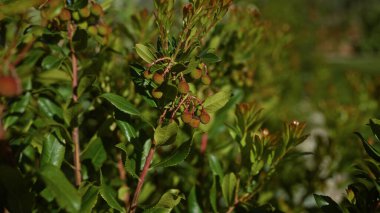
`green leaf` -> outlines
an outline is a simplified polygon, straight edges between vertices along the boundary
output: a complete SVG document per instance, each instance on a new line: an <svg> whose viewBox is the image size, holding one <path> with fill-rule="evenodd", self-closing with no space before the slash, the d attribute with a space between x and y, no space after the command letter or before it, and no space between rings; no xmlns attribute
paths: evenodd
<svg viewBox="0 0 380 213"><path fill-rule="evenodd" d="M151 63L155 61L155 57L149 48L149 47L146 46L142 44L136 44L136 51L139 56L145 61L148 63Z"/></svg>
<svg viewBox="0 0 380 213"><path fill-rule="evenodd" d="M170 212L173 208L179 204L182 199L185 199L185 196L177 189L171 189L169 190L161 196L160 200L156 203L154 207L143 212Z"/></svg>
<svg viewBox="0 0 380 213"><path fill-rule="evenodd" d="M210 154L208 157L210 168L213 174L213 175L217 175L221 178L223 178L224 175L223 170L221 166L219 161L218 160L215 155Z"/></svg>
<svg viewBox="0 0 380 213"><path fill-rule="evenodd" d="M41 156L41 166L50 165L48 164L53 165L59 168L60 168L62 163L64 159L65 151L65 145L60 142L54 134L50 133L48 134L47 134L44 141L43 142L43 146Z"/></svg>
<svg viewBox="0 0 380 213"><path fill-rule="evenodd" d="M118 202L116 198L116 192L114 192L112 188L108 186L103 183L102 184L100 190L100 194L101 196L107 203L110 207L121 212L125 212L125 211L121 205Z"/></svg>
<svg viewBox="0 0 380 213"><path fill-rule="evenodd" d="M178 131L178 126L176 122L171 122L170 124L165 126L161 126L161 125L157 127L154 133L154 139L156 143L156 145L163 145L171 143L169 142L174 142Z"/></svg>
<svg viewBox="0 0 380 213"><path fill-rule="evenodd" d="M202 211L198 203L196 193L196 188L195 186L191 189L188 199L188 209L189 207L188 212L191 213L201 213Z"/></svg>
<svg viewBox="0 0 380 213"><path fill-rule="evenodd" d="M159 162L151 166L151 168L160 167L167 167L174 166L184 161L187 157L190 151L191 145L192 144L191 141L183 143L178 149L177 148L173 154L165 158Z"/></svg>
<svg viewBox="0 0 380 213"><path fill-rule="evenodd" d="M136 173L135 170L136 172L136 163L134 159L129 159L127 155L125 162L125 168L128 173L133 177L137 179L139 179L139 177Z"/></svg>
<svg viewBox="0 0 380 213"><path fill-rule="evenodd" d="M96 79L95 75L86 75L81 78L79 83L77 92L79 97L81 97L84 93L85 92L92 86Z"/></svg>
<svg viewBox="0 0 380 213"><path fill-rule="evenodd" d="M216 55L212 53L207 53L200 56L200 57L203 62L207 64L215 63L221 61L221 59Z"/></svg>
<svg viewBox="0 0 380 213"><path fill-rule="evenodd" d="M380 162L380 153L371 145L366 141L360 133L356 132L355 133L361 140L364 147L364 148L369 156L375 160L379 162Z"/></svg>
<svg viewBox="0 0 380 213"><path fill-rule="evenodd" d="M65 209L69 212L79 212L81 205L81 199L79 194L71 183L67 179L64 174L59 168L52 165L46 165L40 168L39 174L49 190L54 196L57 202L60 207Z"/></svg>
<svg viewBox="0 0 380 213"><path fill-rule="evenodd" d="M33 194L29 191L29 187L28 187L19 170L6 165L0 165L0 189L1 203L6 205L7 209L11 212L15 212L24 213L31 212L31 209L33 209L34 198ZM6 196L4 197L3 191Z"/></svg>
<svg viewBox="0 0 380 213"><path fill-rule="evenodd" d="M59 118L63 118L63 112L62 108L58 107L55 103L48 99L43 97L40 97L38 100L39 109L44 113L47 117L52 118L55 116L56 116Z"/></svg>
<svg viewBox="0 0 380 213"><path fill-rule="evenodd" d="M100 97L104 98L108 101L118 109L123 112L132 115L140 115L140 113L128 100L121 96L111 93L104 93L106 94L102 94Z"/></svg>
<svg viewBox="0 0 380 213"><path fill-rule="evenodd" d="M53 55L49 55L47 56L42 60L41 65L43 69L47 70L54 69L58 68L61 62L61 59Z"/></svg>
<svg viewBox="0 0 380 213"><path fill-rule="evenodd" d="M58 69L52 69L50 70L49 70L39 73L37 79L40 82L47 85L55 83L62 83L66 82L67 83L71 81L71 79L70 75L62 70Z"/></svg>
<svg viewBox="0 0 380 213"><path fill-rule="evenodd" d="M213 181L210 191L210 193L209 197L211 206L213 210L213 212L218 212L217 209L216 201L217 199L216 192L217 194L216 187L216 176L213 176Z"/></svg>
<svg viewBox="0 0 380 213"><path fill-rule="evenodd" d="M373 133L376 137L379 142L380 140L380 126L379 122L380 122L378 119L370 119L369 121L369 125Z"/></svg>
<svg viewBox="0 0 380 213"><path fill-rule="evenodd" d="M213 113L222 108L228 101L230 99L231 93L230 91L221 91L209 97L208 97L203 104L203 105L205 109L208 113Z"/></svg>
<svg viewBox="0 0 380 213"><path fill-rule="evenodd" d="M83 213L89 213L93 212L92 210L95 206L96 205L99 192L99 187L95 186L94 186L91 184L85 187L81 188L82 204L80 212Z"/></svg>
<svg viewBox="0 0 380 213"><path fill-rule="evenodd" d="M116 123L119 128L124 135L127 139L129 142L132 138L136 138L137 136L137 132L132 125L131 126L128 122L120 120L116 120Z"/></svg>
<svg viewBox="0 0 380 213"><path fill-rule="evenodd" d="M105 149L104 148L102 141L99 137L96 136L91 139L91 140L87 145L83 152L81 154L81 159L91 159L92 164L93 164L96 169L100 169L103 164L107 158Z"/></svg>
<svg viewBox="0 0 380 213"><path fill-rule="evenodd" d="M326 213L337 213L342 212L342 211L337 203L331 199L331 198L327 196L314 194L314 198L319 208L321 208L322 211Z"/></svg>
<svg viewBox="0 0 380 213"><path fill-rule="evenodd" d="M230 206L234 204L235 191L236 185L236 177L234 173L229 173L223 177L222 184L222 193L224 198L229 205Z"/></svg>
<svg viewBox="0 0 380 213"><path fill-rule="evenodd" d="M31 94L32 93L28 92L19 100L15 102L13 102L9 109L10 113L24 113L26 108L28 105L31 99Z"/></svg>

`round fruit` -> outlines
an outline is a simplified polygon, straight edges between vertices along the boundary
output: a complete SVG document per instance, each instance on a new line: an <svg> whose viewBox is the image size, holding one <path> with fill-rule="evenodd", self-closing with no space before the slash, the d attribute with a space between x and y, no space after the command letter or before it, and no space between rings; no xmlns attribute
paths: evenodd
<svg viewBox="0 0 380 213"><path fill-rule="evenodd" d="M97 28L94 26L89 26L87 30L88 34L92 36L96 36L98 32L97 33Z"/></svg>
<svg viewBox="0 0 380 213"><path fill-rule="evenodd" d="M211 78L207 75L203 75L205 76L202 76L201 80L203 84L208 85L211 83Z"/></svg>
<svg viewBox="0 0 380 213"><path fill-rule="evenodd" d="M109 27L106 25L104 24L100 24L102 25L98 25L98 30L99 34L103 36L107 35L110 31Z"/></svg>
<svg viewBox="0 0 380 213"><path fill-rule="evenodd" d="M152 79L152 75L153 76L150 72L149 70L145 70L143 73L144 78L148 79Z"/></svg>
<svg viewBox="0 0 380 213"><path fill-rule="evenodd" d="M191 120L189 124L190 126L194 128L198 128L200 124L200 120L196 118L195 118L191 119Z"/></svg>
<svg viewBox="0 0 380 213"><path fill-rule="evenodd" d="M59 15L59 19L62 21L69 21L71 18L71 14L69 10L65 8L64 7L61 11L61 13Z"/></svg>
<svg viewBox="0 0 380 213"><path fill-rule="evenodd" d="M90 9L87 7L83 7L85 8L81 8L79 11L79 13L82 18L86 18L90 16Z"/></svg>
<svg viewBox="0 0 380 213"><path fill-rule="evenodd" d="M155 73L153 76L153 80L157 85L161 85L164 81L164 76L158 73Z"/></svg>
<svg viewBox="0 0 380 213"><path fill-rule="evenodd" d="M201 78L202 74L202 70L197 68L197 69L192 70L192 72L190 74L193 79L197 79Z"/></svg>
<svg viewBox="0 0 380 213"><path fill-rule="evenodd" d="M205 124L209 123L210 119L210 115L204 110L202 110L202 112L200 116L200 121L204 124Z"/></svg>
<svg viewBox="0 0 380 213"><path fill-rule="evenodd" d="M72 13L72 16L75 21L79 21L80 19L79 13L76 11Z"/></svg>
<svg viewBox="0 0 380 213"><path fill-rule="evenodd" d="M178 85L178 91L183 94L185 94L189 92L189 85L186 81L182 80Z"/></svg>
<svg viewBox="0 0 380 213"><path fill-rule="evenodd" d="M22 90L21 86L18 81L18 79L8 76L3 76L1 77L0 78L0 96L11 97L13 97L21 94Z"/></svg>
<svg viewBox="0 0 380 213"><path fill-rule="evenodd" d="M185 123L190 123L192 119L192 113L187 111L185 111L181 116L182 121Z"/></svg>
<svg viewBox="0 0 380 213"><path fill-rule="evenodd" d="M162 98L163 94L163 92L156 89L153 89L152 92L152 96L157 99L158 99Z"/></svg>
<svg viewBox="0 0 380 213"><path fill-rule="evenodd" d="M102 9L101 5L94 3L91 8L91 14L93 14L95 16L102 16L104 15L103 8Z"/></svg>

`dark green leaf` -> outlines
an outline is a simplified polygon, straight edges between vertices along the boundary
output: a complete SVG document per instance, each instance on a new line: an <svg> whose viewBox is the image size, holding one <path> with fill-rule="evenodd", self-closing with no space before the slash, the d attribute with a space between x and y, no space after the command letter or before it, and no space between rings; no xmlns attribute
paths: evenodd
<svg viewBox="0 0 380 213"><path fill-rule="evenodd" d="M52 118L55 116L58 116L58 118L63 118L63 112L62 108L58 107L55 103L48 99L43 97L40 97L38 100L38 104L40 109L47 117Z"/></svg>
<svg viewBox="0 0 380 213"><path fill-rule="evenodd" d="M6 196L5 197L1 196L1 200L0 203L4 203L9 212L26 213L31 212L32 206L33 208L34 198L33 194L29 191L29 187L28 187L19 170L5 165L0 165L0 195L3 195L3 192ZM4 190L4 192L1 191Z"/></svg>
<svg viewBox="0 0 380 213"><path fill-rule="evenodd" d="M210 203L213 210L213 212L218 212L217 209L217 204L216 206L217 201L216 188L216 176L213 176L213 181L210 191L209 199L210 197Z"/></svg>
<svg viewBox="0 0 380 213"><path fill-rule="evenodd" d="M64 174L59 168L52 165L46 165L40 168L39 173L42 179L45 183L50 192L53 194L57 202L60 207L65 209L70 212L79 212L81 205L81 199L79 194L71 183L67 179Z"/></svg>
<svg viewBox="0 0 380 213"><path fill-rule="evenodd" d="M151 63L155 61L155 57L152 52L149 48L149 47L146 46L142 44L136 44L136 51L139 56L145 61L148 63Z"/></svg>
<svg viewBox="0 0 380 213"><path fill-rule="evenodd" d="M201 213L202 211L198 203L196 193L196 188L195 186L191 189L188 199L188 208L189 208L188 212L191 213Z"/></svg>
<svg viewBox="0 0 380 213"><path fill-rule="evenodd" d="M61 62L61 59L53 55L49 55L47 56L42 60L41 65L44 68L42 69L48 70L58 68Z"/></svg>
<svg viewBox="0 0 380 213"><path fill-rule="evenodd" d="M165 158L159 162L151 166L151 168L160 167L167 167L174 166L184 161L188 155L190 151L191 145L192 144L191 141L183 143L178 149L177 148L173 154Z"/></svg>
<svg viewBox="0 0 380 213"><path fill-rule="evenodd" d="M112 188L108 186L103 183L102 184L100 190L100 194L102 198L106 201L109 206L114 209L119 211L120 212L125 212L125 211L121 205L118 202L116 198L116 192L114 192Z"/></svg>
<svg viewBox="0 0 380 213"><path fill-rule="evenodd" d="M106 94L102 94L100 97L104 98L121 111L131 115L140 115L140 112L127 100L123 97L112 93L105 93Z"/></svg>
<svg viewBox="0 0 380 213"><path fill-rule="evenodd" d="M200 57L203 62L207 64L215 63L221 61L221 59L219 57L212 53L207 53L200 56Z"/></svg>
<svg viewBox="0 0 380 213"><path fill-rule="evenodd" d="M156 128L154 135L154 139L156 143L156 145L164 145L174 141L178 131L178 126L176 122L171 122L171 123L165 126L161 126L161 125Z"/></svg>
<svg viewBox="0 0 380 213"><path fill-rule="evenodd" d="M356 132L354 133L360 138L365 149L368 155L375 160L379 162L380 162L380 153L372 146L366 141L360 133Z"/></svg>
<svg viewBox="0 0 380 213"><path fill-rule="evenodd" d="M338 213L342 212L342 211L336 202L331 199L331 198L327 196L314 194L314 199L315 199L318 206L323 212L328 213Z"/></svg>
<svg viewBox="0 0 380 213"><path fill-rule="evenodd" d="M96 205L99 192L99 187L91 185L87 185L87 187L83 187L86 189L81 193L82 197L82 204L80 212L83 213L90 213L94 211L92 210L95 206ZM83 188L79 189L82 190L82 189Z"/></svg>
<svg viewBox="0 0 380 213"><path fill-rule="evenodd" d="M26 108L27 107L29 103L31 98L31 94L28 92L19 100L13 103L12 104L9 111L11 112L9 113L24 113Z"/></svg>
<svg viewBox="0 0 380 213"><path fill-rule="evenodd" d="M81 154L81 159L91 159L92 164L93 164L96 169L100 169L107 157L106 155L106 151L105 150L102 142L101 139L95 136L95 137L91 139L90 143L88 143L86 147L82 153Z"/></svg>
<svg viewBox="0 0 380 213"><path fill-rule="evenodd" d="M96 79L97 78L93 75L86 75L82 77L79 83L77 92L79 97L81 97L83 94L85 92L92 86Z"/></svg>
<svg viewBox="0 0 380 213"><path fill-rule="evenodd" d="M43 142L43 145L41 157L41 166L44 166L49 164L57 167L60 168L62 163L64 159L65 151L65 145L60 142L54 134L50 133L48 134L47 134Z"/></svg>
<svg viewBox="0 0 380 213"><path fill-rule="evenodd" d="M177 189L171 189L164 194L163 194L158 202L159 203L156 203L154 207L143 212L170 212L175 206L179 204L182 199L185 199L185 196Z"/></svg>

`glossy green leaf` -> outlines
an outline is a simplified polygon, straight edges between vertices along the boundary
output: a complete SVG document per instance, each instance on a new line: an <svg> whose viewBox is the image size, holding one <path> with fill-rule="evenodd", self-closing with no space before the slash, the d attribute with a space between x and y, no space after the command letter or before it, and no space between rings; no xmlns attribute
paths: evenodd
<svg viewBox="0 0 380 213"><path fill-rule="evenodd" d="M48 117L52 118L55 116L57 116L59 118L63 118L63 110L52 101L47 98L41 97L38 100L39 109Z"/></svg>
<svg viewBox="0 0 380 213"><path fill-rule="evenodd" d="M375 160L379 162L380 162L380 155L379 151L378 151L371 145L366 141L360 133L356 132L354 133L359 137L362 142L364 148L369 156Z"/></svg>
<svg viewBox="0 0 380 213"><path fill-rule="evenodd" d="M41 158L41 166L50 165L48 164L53 165L59 168L60 168L65 156L65 145L60 141L57 138L54 134L50 133L48 133L45 137L43 144Z"/></svg>
<svg viewBox="0 0 380 213"><path fill-rule="evenodd" d="M131 104L128 100L121 96L111 93L104 93L106 94L102 94L100 97L104 98L108 101L114 106L121 111L128 114L133 115L140 115L140 112L136 109L134 105Z"/></svg>
<svg viewBox="0 0 380 213"><path fill-rule="evenodd" d="M205 100L205 101L203 105L205 109L208 113L213 113L222 108L229 100L231 96L231 92L229 91L221 91L209 97Z"/></svg>
<svg viewBox="0 0 380 213"><path fill-rule="evenodd" d="M159 162L151 166L151 168L160 167L167 167L174 166L182 162L186 159L190 152L191 146L191 141L183 143L180 147L179 147L175 150L173 154L167 157L166 157Z"/></svg>
<svg viewBox="0 0 380 213"><path fill-rule="evenodd" d="M47 56L42 60L41 65L43 68L43 69L47 70L54 69L58 68L61 62L61 59L56 56L53 55L49 55Z"/></svg>
<svg viewBox="0 0 380 213"><path fill-rule="evenodd" d="M182 199L185 199L185 196L177 189L170 189L170 190L163 194L160 199L155 205L154 207L143 212L169 212L176 206L180 203Z"/></svg>
<svg viewBox="0 0 380 213"><path fill-rule="evenodd" d="M83 213L89 213L93 212L93 208L94 208L97 202L98 197L99 193L99 187L95 186L94 187L91 183L82 189L82 187L80 190L82 198L82 203L80 212Z"/></svg>
<svg viewBox="0 0 380 213"><path fill-rule="evenodd" d="M223 178L224 175L222 167L220 164L219 160L214 155L210 154L209 156L208 154L209 165L211 170L213 174L213 175L217 175L221 178Z"/></svg>
<svg viewBox="0 0 380 213"><path fill-rule="evenodd" d="M58 204L61 208L65 209L70 212L79 212L81 205L81 198L79 194L76 190L74 186L69 182L62 171L58 167L51 165L46 165L40 168L39 173L42 179L50 191L54 196Z"/></svg>
<svg viewBox="0 0 380 213"><path fill-rule="evenodd" d="M207 64L215 63L221 61L221 59L216 55L212 53L207 53L200 56L200 57L203 62Z"/></svg>
<svg viewBox="0 0 380 213"><path fill-rule="evenodd" d="M156 145L164 145L174 141L178 131L178 126L176 122L171 122L171 123L165 126L161 126L161 125L157 127L154 133L154 139L156 143Z"/></svg>
<svg viewBox="0 0 380 213"><path fill-rule="evenodd" d="M24 113L31 99L31 93L29 92L27 92L24 96L20 97L22 98L16 101L11 105L10 110L9 108L10 113Z"/></svg>
<svg viewBox="0 0 380 213"><path fill-rule="evenodd" d="M380 120L376 119L370 119L369 121L369 125L373 133L376 137L379 143L380 141Z"/></svg>
<svg viewBox="0 0 380 213"><path fill-rule="evenodd" d="M314 198L319 208L321 208L322 211L326 213L338 213L342 212L342 211L337 203L331 199L331 198L327 196L314 194Z"/></svg>
<svg viewBox="0 0 380 213"><path fill-rule="evenodd" d="M93 137L81 154L81 159L91 159L92 164L93 164L96 169L100 169L103 164L107 158L105 149L104 148L102 141L99 137Z"/></svg>
<svg viewBox="0 0 380 213"><path fill-rule="evenodd" d="M80 80L77 91L79 97L80 97L88 90L89 90L95 81L96 80L96 76L92 75L84 75Z"/></svg>
<svg viewBox="0 0 380 213"><path fill-rule="evenodd" d="M217 181L216 180L216 176L213 176L213 180L212 185L210 191L209 197L211 206L213 210L213 212L218 212L217 209L217 196L216 185Z"/></svg>
<svg viewBox="0 0 380 213"><path fill-rule="evenodd" d="M58 69L53 69L49 70L39 73L37 77L37 80L42 83L47 85L55 83L64 83L64 82L68 83L72 80L71 79L70 75L62 70Z"/></svg>
<svg viewBox="0 0 380 213"><path fill-rule="evenodd" d="M124 208L119 204L116 198L117 197L116 193L112 188L108 186L103 183L102 184L100 188L100 194L102 198L106 201L109 206L110 207L120 212L125 212Z"/></svg>
<svg viewBox="0 0 380 213"><path fill-rule="evenodd" d="M221 184L222 189L222 193L224 198L229 205L230 206L234 204L235 193L236 183L237 182L236 177L234 173L230 173L226 175L225 175L222 180L222 186Z"/></svg>
<svg viewBox="0 0 380 213"><path fill-rule="evenodd" d="M1 203L6 204L9 211L10 212L26 213L30 212L33 206L34 200L34 195L30 192L25 180L19 170L6 165L0 165L0 187ZM3 196L2 192L6 194L6 196Z"/></svg>
<svg viewBox="0 0 380 213"><path fill-rule="evenodd" d="M137 136L137 132L132 125L125 121L120 120L116 120L116 123L119 128L124 135L127 139L129 142L132 138L136 138Z"/></svg>
<svg viewBox="0 0 380 213"><path fill-rule="evenodd" d="M155 61L155 57L149 48L149 47L146 46L142 44L136 44L136 46L135 46L137 54L145 61L148 63L151 63Z"/></svg>
<svg viewBox="0 0 380 213"><path fill-rule="evenodd" d="M202 211L201 207L200 207L198 202L197 199L196 191L196 187L194 186L191 190L189 195L188 198L188 209L189 207L188 212L191 213L201 213Z"/></svg>

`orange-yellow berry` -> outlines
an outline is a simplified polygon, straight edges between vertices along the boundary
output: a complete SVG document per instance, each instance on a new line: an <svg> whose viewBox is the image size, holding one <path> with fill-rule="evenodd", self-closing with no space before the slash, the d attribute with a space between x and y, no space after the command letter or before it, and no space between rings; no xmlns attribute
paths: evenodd
<svg viewBox="0 0 380 213"><path fill-rule="evenodd" d="M196 118L192 118L189 124L190 126L194 128L198 128L200 124L200 120Z"/></svg>
<svg viewBox="0 0 380 213"><path fill-rule="evenodd" d="M183 94L185 94L189 92L189 85L186 81L182 80L178 85L178 91Z"/></svg>
<svg viewBox="0 0 380 213"><path fill-rule="evenodd" d="M203 75L205 76L202 76L201 80L203 84L208 85L211 83L211 78L207 75Z"/></svg>
<svg viewBox="0 0 380 213"><path fill-rule="evenodd" d="M153 89L152 92L152 96L157 99L161 99L163 95L163 92L158 90L159 89Z"/></svg>
<svg viewBox="0 0 380 213"><path fill-rule="evenodd" d="M197 68L197 69L192 70L192 72L190 74L193 79L197 79L201 78L202 74L202 70Z"/></svg>
<svg viewBox="0 0 380 213"><path fill-rule="evenodd" d="M65 8L64 7L61 11L61 13L59 15L59 19L62 21L69 21L71 18L71 14L69 10Z"/></svg>
<svg viewBox="0 0 380 213"><path fill-rule="evenodd" d="M153 80L157 85L161 85L164 81L164 76L158 73L155 73L153 76Z"/></svg>
<svg viewBox="0 0 380 213"><path fill-rule="evenodd" d="M187 111L185 111L181 116L182 121L185 123L190 123L192 119L192 113Z"/></svg>
<svg viewBox="0 0 380 213"><path fill-rule="evenodd" d="M93 14L95 16L102 16L104 15L103 8L102 9L101 5L94 3L91 8L91 14Z"/></svg>
<svg viewBox="0 0 380 213"><path fill-rule="evenodd" d="M209 123L210 119L210 115L204 110L202 110L202 112L200 116L200 121L204 124L205 124Z"/></svg>

